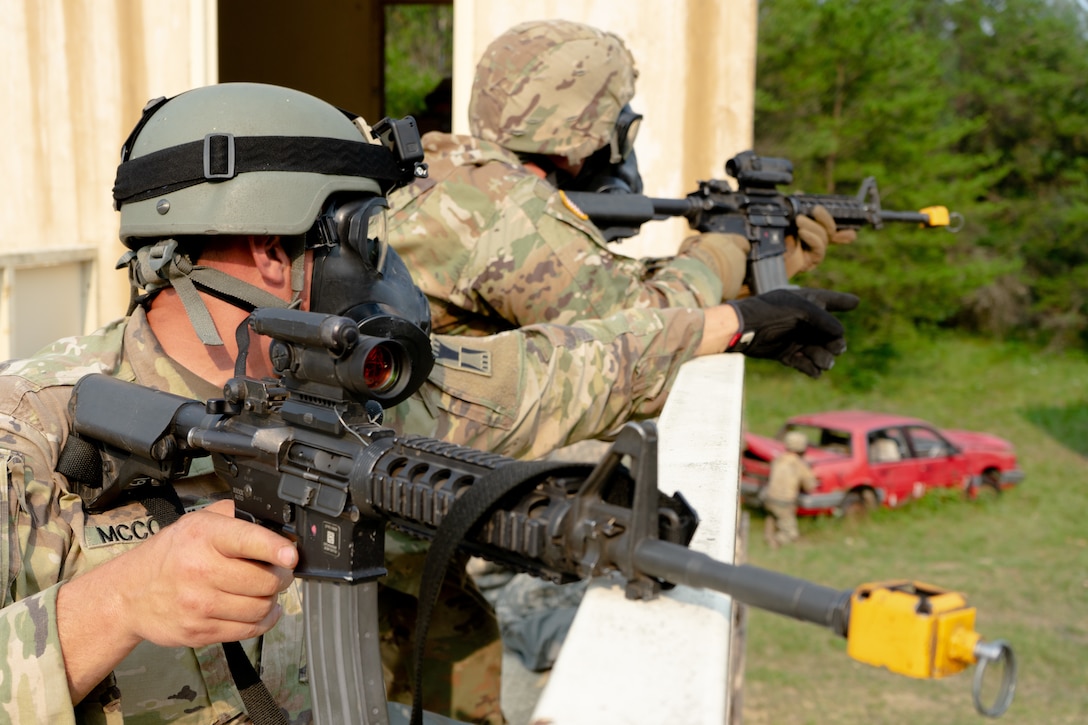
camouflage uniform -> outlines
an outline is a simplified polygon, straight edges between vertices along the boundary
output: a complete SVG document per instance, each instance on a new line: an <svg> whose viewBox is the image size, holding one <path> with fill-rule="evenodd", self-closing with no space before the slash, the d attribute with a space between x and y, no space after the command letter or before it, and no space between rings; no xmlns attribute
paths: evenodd
<svg viewBox="0 0 1088 725"><path fill-rule="evenodd" d="M74 708L70 701L56 623L57 593L60 583L120 554L155 532L149 516L139 504L127 504L102 514L88 514L63 477L53 473L70 424L67 407L72 385L85 374L100 373L202 400L220 392L165 358L140 309L133 316L86 337L61 340L29 360L7 362L0 370L0 543L0 565L6 587L0 634L8 649L0 670L0 709L11 722L109 722L172 723L246 722L242 703L233 685L221 648L163 648L144 642L125 659L110 678ZM680 364L686 361L701 339L702 313L692 309L636 313L570 328L543 327L474 341L470 350L451 339L435 338L440 364L419 395L389 413L395 428L515 455L535 455L555 443L615 430L624 419L656 414ZM428 692L426 707L442 713L442 698L465 697L448 706L455 717L500 722L495 672L493 681L480 681L479 659L496 661L495 627L461 620L489 611L477 602L449 598L451 611L436 612L435 631L448 637L427 652L437 654L427 666L438 692ZM310 721L300 592L295 584L279 597L285 616L262 638L244 643L268 688L294 723ZM196 506L228 492L217 480L198 469L178 487L187 506ZM402 601L395 584L410 556L393 565L383 600L383 620L396 630ZM384 657L391 698L403 699L402 663ZM465 630L484 633L482 648ZM398 586L411 590L411 575ZM383 635L383 648L396 637Z"/></svg>
<svg viewBox="0 0 1088 725"><path fill-rule="evenodd" d="M632 54L618 35L568 20L542 20L517 24L491 41L476 67L469 112L471 137L431 132L422 137L430 175L390 194L389 238L431 302L434 330L454 334L485 334L535 323L601 318L632 307L706 307L737 296L746 266L746 241L717 234L692 238L677 257L639 260L611 252L599 231L565 195L525 166L519 154L565 158L573 165L618 142L616 124L623 108L634 97L637 72Z"/></svg>
<svg viewBox="0 0 1088 725"><path fill-rule="evenodd" d="M608 316L628 308L701 307L718 303L723 297L722 281L705 262L687 254L667 259L635 259L612 253L597 228L548 183L525 168L516 155L488 141L432 132L423 137L430 175L390 194L388 241L401 255L430 303L434 329L454 335L484 335L541 322L565 323ZM579 586L560 586L522 575L510 589L486 591L487 596L528 603L500 607L498 614L505 644L538 670L550 664L582 594ZM549 433L553 420L567 424L570 409L566 405L555 410L534 412L542 427L521 426L496 410L470 438L470 445L517 456L539 457L569 443L594 436L593 430L617 429L624 419L591 420L562 436ZM475 424L459 410L448 410L434 436L462 442L463 436L447 427L471 428ZM603 378L589 377L586 382L599 387L568 396L614 405L620 402L601 395ZM503 431L514 427L535 433L530 440L506 441ZM539 602L563 600L564 614L544 612ZM742 280L738 274L724 296L734 296ZM466 378L478 394L484 392L481 379ZM388 539L387 547L400 558L400 542ZM498 395L510 384L497 378L492 382ZM422 568L403 562L397 568L417 572ZM605 342L613 334L605 327L601 333ZM685 331L674 337L685 346ZM439 366L452 355L439 354ZM538 393L527 390L523 393L533 399ZM740 252L737 269L744 273ZM540 333L521 328L534 338ZM638 400L621 404L642 406Z"/></svg>
<svg viewBox="0 0 1088 725"><path fill-rule="evenodd" d="M516 155L491 142L470 137L431 132L422 138L430 175L390 194L388 240L402 257L431 304L433 329L447 334L486 334L541 322L568 323L575 320L607 317L625 308L706 307L737 295L742 281L744 253L737 252L738 272L724 290L722 280L700 255L708 251L699 247L667 259L634 259L611 252L598 229L553 186L524 167Z"/></svg>
<svg viewBox="0 0 1088 725"><path fill-rule="evenodd" d="M528 574L514 572L502 566L480 559L472 559L469 565L469 570L483 595L493 606L500 628L503 645L506 650L518 657L524 667L533 672L542 672L552 668L589 584L588 579L565 584L554 584Z"/></svg>
<svg viewBox="0 0 1088 725"><path fill-rule="evenodd" d="M799 536L796 513L798 496L801 490L808 492L817 486L817 478L811 468L797 452L786 450L772 461L763 501L768 516L765 522L765 538L771 547L794 542Z"/></svg>
<svg viewBox="0 0 1088 725"><path fill-rule="evenodd" d="M166 361L140 312L131 324L115 323L88 337L62 339L30 360L8 362L0 379L0 467L4 467L2 534L5 550L0 562L6 587L0 630L8 648L0 689L3 713L12 722L122 722L146 722L205 723L233 718L244 711L221 648L163 648L144 642L75 710L70 701L56 624L58 584L121 554L156 532L156 525L141 504L130 503L101 514L88 514L54 467L70 427L67 406L72 384L88 373L99 373L192 397L218 396L219 390ZM247 652L259 662L266 685L294 722L309 722L309 693L300 678L305 666L299 588L294 584L279 597L285 613L281 624L261 638L244 643ZM209 502L208 493L224 489L210 476L197 475L177 487L186 507ZM131 693L121 702L119 693Z"/></svg>

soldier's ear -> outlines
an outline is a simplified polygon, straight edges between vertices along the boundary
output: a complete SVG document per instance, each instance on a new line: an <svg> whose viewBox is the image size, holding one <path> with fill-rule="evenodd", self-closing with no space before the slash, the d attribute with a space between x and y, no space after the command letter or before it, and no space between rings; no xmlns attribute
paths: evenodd
<svg viewBox="0 0 1088 725"><path fill-rule="evenodd" d="M265 285L271 291L290 290L291 274L291 260L283 246L279 236L264 236L252 235L247 237L249 251L253 259L253 264Z"/></svg>

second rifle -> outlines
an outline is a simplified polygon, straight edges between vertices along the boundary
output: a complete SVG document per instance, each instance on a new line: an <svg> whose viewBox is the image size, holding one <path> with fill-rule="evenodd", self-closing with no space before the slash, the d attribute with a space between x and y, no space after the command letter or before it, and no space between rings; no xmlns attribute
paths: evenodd
<svg viewBox="0 0 1088 725"><path fill-rule="evenodd" d="M788 286L785 264L786 235L796 234L796 216L810 214L817 205L825 207L835 220L837 229L881 228L888 222L914 223L924 227L942 227L954 232L962 226L962 217L943 206L930 206L917 211L883 210L875 177L864 179L856 195L784 194L777 188L793 182L793 164L786 159L760 156L749 150L738 154L725 164L725 172L736 181L736 190L726 178L701 181L697 190L682 198L658 198L626 193L562 192L571 203L599 227L607 242L635 235L645 222L683 216L695 231L734 233L746 237L751 244L745 281L753 295Z"/></svg>

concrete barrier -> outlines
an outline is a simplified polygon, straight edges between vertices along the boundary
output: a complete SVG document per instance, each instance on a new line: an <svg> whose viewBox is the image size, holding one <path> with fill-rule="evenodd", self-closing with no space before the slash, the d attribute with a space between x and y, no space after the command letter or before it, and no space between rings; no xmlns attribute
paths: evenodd
<svg viewBox="0 0 1088 725"><path fill-rule="evenodd" d="M590 585L530 722L551 725L673 723L720 725L729 722L732 675L730 671L734 606L729 596L679 586L648 602L626 600L622 586L604 577ZM739 504L739 462L742 428L744 358L739 354L702 357L683 366L659 421L659 488L669 494L679 489L698 513L701 521L691 546L721 561L734 562Z"/></svg>

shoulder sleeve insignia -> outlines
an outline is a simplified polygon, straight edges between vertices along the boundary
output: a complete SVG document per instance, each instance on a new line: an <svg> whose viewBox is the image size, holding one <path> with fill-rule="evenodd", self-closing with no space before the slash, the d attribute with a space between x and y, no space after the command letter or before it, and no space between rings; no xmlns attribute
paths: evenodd
<svg viewBox="0 0 1088 725"><path fill-rule="evenodd" d="M450 368L487 376L492 376L491 350L474 348L461 344L452 345L443 340L432 338L432 350L434 354L436 364Z"/></svg>
<svg viewBox="0 0 1088 725"><path fill-rule="evenodd" d="M558 193L565 207L573 213L578 218L583 221L589 221L589 216L576 205L568 196L564 191L560 190Z"/></svg>

